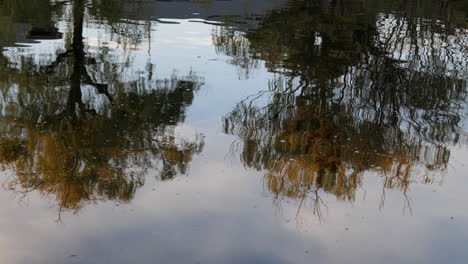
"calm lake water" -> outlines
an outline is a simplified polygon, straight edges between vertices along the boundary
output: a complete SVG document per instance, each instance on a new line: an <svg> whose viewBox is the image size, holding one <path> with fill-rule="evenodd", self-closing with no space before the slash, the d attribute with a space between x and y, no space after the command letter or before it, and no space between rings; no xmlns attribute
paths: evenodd
<svg viewBox="0 0 468 264"><path fill-rule="evenodd" d="M468 3L463 0L230 0L167 1L105 0L0 0L0 229L0 262L8 264L114 263L262 263L346 263L351 264L384 263L468 263Z"/></svg>

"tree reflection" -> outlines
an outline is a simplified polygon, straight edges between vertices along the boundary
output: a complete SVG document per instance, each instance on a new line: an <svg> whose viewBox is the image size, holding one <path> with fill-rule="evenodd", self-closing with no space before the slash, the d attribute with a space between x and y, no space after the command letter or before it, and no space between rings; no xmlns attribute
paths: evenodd
<svg viewBox="0 0 468 264"><path fill-rule="evenodd" d="M406 196L411 183L433 183L446 170L450 156L449 146L466 140L466 134L460 123L466 100L467 83L465 77L468 69L465 50L461 43L466 43L468 35L459 20L450 20L450 8L433 9L448 11L437 15L414 13L411 5L386 5L387 14L372 12L371 3L363 1L335 2L292 0L286 9L275 10L263 18L258 28L243 35L249 42L248 48L252 58L264 60L269 70L275 73L275 78L270 81L269 89L242 101L224 120L224 132L240 137L241 141L234 144L234 151L240 147L242 161L246 167L267 172L265 176L265 185L277 198L286 197L303 200L309 197L315 201L315 213L320 214L320 192L331 193L340 200L353 201L366 171L377 173L383 177L383 199L386 189L398 189ZM430 9L428 1L416 2Z"/></svg>
<svg viewBox="0 0 468 264"><path fill-rule="evenodd" d="M76 212L88 203L101 200L130 201L138 188L144 184L144 177L150 170L158 172L157 178L168 181L179 174L185 174L194 155L202 151L204 143L203 137L197 134L185 138L176 135L176 125L184 121L186 107L192 103L195 93L202 84L202 79L192 72L184 76L175 73L168 79L153 79L153 67L147 67L147 74L132 74L124 70L133 67L130 60L120 64L112 54L101 49L95 54L85 44L83 34L87 15L86 2L82 0L75 0L71 6L64 6L64 11L72 14L72 28L65 35L65 51L57 51L57 55L47 60L37 60L35 54L19 53L7 53L2 62L0 88L1 95L0 162L4 168L13 170L15 174L6 185L24 195L37 189L42 194L54 196L58 203L59 211L68 210ZM131 35L130 42L142 41ZM105 10L113 14L119 10ZM124 33L121 38L130 38Z"/></svg>

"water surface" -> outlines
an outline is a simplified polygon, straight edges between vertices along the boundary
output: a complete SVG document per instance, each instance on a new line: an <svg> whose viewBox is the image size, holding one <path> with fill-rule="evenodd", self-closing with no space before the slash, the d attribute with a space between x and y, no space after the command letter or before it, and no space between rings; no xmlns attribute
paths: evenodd
<svg viewBox="0 0 468 264"><path fill-rule="evenodd" d="M0 192L0 262L6 263L464 263L468 260L467 157L468 6L462 1L435 0L407 1L350 0L346 1L287 0L177 1L85 0L63 1L40 0L0 0L0 157L2 185Z"/></svg>

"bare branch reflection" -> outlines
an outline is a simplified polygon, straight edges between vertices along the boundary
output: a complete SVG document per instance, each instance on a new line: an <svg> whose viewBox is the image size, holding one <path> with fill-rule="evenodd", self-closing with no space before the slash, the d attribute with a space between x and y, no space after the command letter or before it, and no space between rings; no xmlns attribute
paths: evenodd
<svg viewBox="0 0 468 264"><path fill-rule="evenodd" d="M440 14L417 13L412 5L399 5L392 14L380 14L362 1L334 2L292 0L287 8L275 10L262 18L258 28L243 34L246 50L253 60L261 59L275 76L269 83L269 89L240 102L224 119L224 133L238 136L241 140L234 143L231 150L239 155L245 167L265 172L265 185L277 201L284 198L298 199L300 209L306 199L312 199L313 212L321 218L322 193L331 194L339 200L353 202L365 175L379 174L382 179L382 196L380 207L384 205L386 189L400 190L403 195L404 207L412 211L409 193L412 184L431 184L441 182L450 160L450 146L466 143L467 134L460 124L466 103L468 61L465 46L468 36L464 21L451 15L454 10L449 4ZM421 1L424 6L431 1Z"/></svg>
<svg viewBox="0 0 468 264"><path fill-rule="evenodd" d="M184 121L187 107L192 104L195 94L203 84L203 79L193 72L182 75L176 72L169 78L153 79L154 66L146 67L146 72L133 72L132 50L151 30L151 25L145 23L137 24L123 22L116 17L123 5L107 5L105 11L101 1L90 1L78 0L66 5L53 5L49 12L38 13L38 18L32 21L31 32L38 32L39 27L45 32L56 32L53 17L71 13L72 22L68 31L64 35L64 47L57 47L55 56L8 50L1 55L0 82L0 162L5 170L10 170L15 174L5 183L6 187L18 193L21 198L32 192L37 191L57 201L59 220L63 211L77 212L87 204L110 200L121 203L126 203L132 200L138 188L144 186L146 174L151 173L161 180L170 180L180 174L186 174L193 157L203 151L204 137L197 133L182 136L177 133L178 124ZM121 56L104 45L91 46L84 36L86 26L97 13L106 23L100 24L122 48L125 56ZM22 10L26 7L13 2L10 10ZM49 1L37 1L39 5L53 4Z"/></svg>

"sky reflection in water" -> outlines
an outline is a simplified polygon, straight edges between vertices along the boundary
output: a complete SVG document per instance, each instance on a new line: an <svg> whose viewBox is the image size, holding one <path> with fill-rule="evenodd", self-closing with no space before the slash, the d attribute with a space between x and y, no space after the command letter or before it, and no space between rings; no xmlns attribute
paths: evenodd
<svg viewBox="0 0 468 264"><path fill-rule="evenodd" d="M320 1L280 1L182 2L86 1L60 2L37 0L0 2L1 94L0 162L3 168L2 177L0 232L1 263L340 263L464 263L468 256L464 249L468 238L466 204L466 146L467 36L464 4L458 1L347 1L339 4Z"/></svg>

